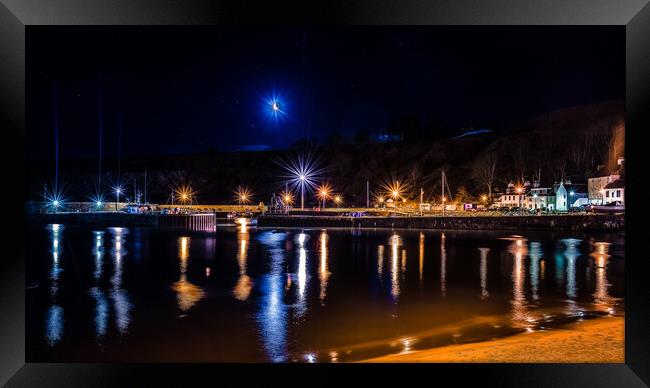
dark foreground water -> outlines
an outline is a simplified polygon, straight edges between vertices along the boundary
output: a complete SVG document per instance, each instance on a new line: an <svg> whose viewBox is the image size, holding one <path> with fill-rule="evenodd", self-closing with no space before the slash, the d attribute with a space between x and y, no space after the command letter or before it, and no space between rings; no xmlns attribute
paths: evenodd
<svg viewBox="0 0 650 388"><path fill-rule="evenodd" d="M183 232L151 228L97 228L51 225L30 227L27 231L26 337L28 362L51 361L183 361L340 362L448 344L488 339L517 332L541 330L566 322L606 314L623 315L624 273L624 234L561 234L533 232L517 236L509 232L318 229L300 230L220 228L217 232Z"/></svg>

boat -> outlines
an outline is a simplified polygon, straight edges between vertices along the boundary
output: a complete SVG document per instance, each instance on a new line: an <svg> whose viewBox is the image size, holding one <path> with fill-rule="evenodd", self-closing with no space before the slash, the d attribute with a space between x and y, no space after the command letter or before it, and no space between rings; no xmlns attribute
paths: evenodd
<svg viewBox="0 0 650 388"><path fill-rule="evenodd" d="M243 212L237 212L227 213L227 217L229 221L228 223L229 225L256 226L257 224L257 218L253 214L253 213L249 211Z"/></svg>

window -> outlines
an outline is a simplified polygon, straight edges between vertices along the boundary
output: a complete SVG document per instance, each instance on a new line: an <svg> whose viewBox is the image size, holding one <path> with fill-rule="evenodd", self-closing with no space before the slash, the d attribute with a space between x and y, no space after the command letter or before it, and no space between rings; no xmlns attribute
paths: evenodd
<svg viewBox="0 0 650 388"><path fill-rule="evenodd" d="M620 198L621 196L621 190L617 190L616 192L616 196Z"/></svg>
<svg viewBox="0 0 650 388"><path fill-rule="evenodd" d="M606 191L606 197L609 198L609 191Z"/></svg>

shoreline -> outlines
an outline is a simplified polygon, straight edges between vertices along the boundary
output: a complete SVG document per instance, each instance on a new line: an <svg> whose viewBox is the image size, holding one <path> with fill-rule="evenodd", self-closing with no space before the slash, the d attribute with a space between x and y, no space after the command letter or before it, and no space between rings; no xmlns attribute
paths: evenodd
<svg viewBox="0 0 650 388"><path fill-rule="evenodd" d="M267 228L320 228L337 227L367 229L387 228L392 229L447 230L493 230L528 231L535 230L552 231L617 232L625 230L625 218L623 214L567 214L561 215L527 216L459 216L455 215L445 216L387 217L364 217L356 218L324 215L310 216L296 216L266 215L257 217L257 226ZM26 217L27 224L46 224L57 223L69 225L81 225L98 226L102 225L119 226L151 226L196 229L214 228L221 218L216 215L203 215L204 220L197 223L193 215L169 215L113 213L66 213L32 214Z"/></svg>
<svg viewBox="0 0 650 388"><path fill-rule="evenodd" d="M359 361L365 363L416 363L420 362L431 363L625 363L624 342L624 327L625 319L622 315L612 317L600 317L531 333L522 333L495 339L471 343L451 345L383 356Z"/></svg>

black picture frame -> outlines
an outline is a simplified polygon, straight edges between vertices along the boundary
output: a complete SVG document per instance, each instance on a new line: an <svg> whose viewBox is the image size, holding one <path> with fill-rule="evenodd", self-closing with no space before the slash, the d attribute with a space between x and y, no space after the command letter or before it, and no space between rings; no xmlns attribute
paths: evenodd
<svg viewBox="0 0 650 388"><path fill-rule="evenodd" d="M626 269L625 364L475 364L325 365L209 364L189 365L53 364L25 364L25 319L24 248L30 238L24 234L22 206L5 206L4 213L12 243L6 246L2 259L0 334L0 383L10 386L70 386L83 385L132 386L141 383L148 385L187 385L204 380L216 385L319 384L352 384L345 374L356 373L367 386L376 383L388 385L404 384L408 378L425 385L466 385L470 383L499 386L541 386L640 387L650 385L650 321L647 249L642 242L645 232L643 221L643 209L641 190L643 185L643 135L650 127L650 6L647 0L521 0L461 1L383 0L330 1L293 3L284 1L262 2L238 1L70 0L3 0L0 4L0 103L3 122L5 170L12 187L23 187L24 175L19 160L24 160L25 112L25 30L30 25L181 25L262 23L267 24L347 24L564 25L620 25L626 28L626 131L627 208L634 209L626 214ZM6 204L24 203L22 190L7 190L5 197ZM314 380L299 380L294 376L314 372Z"/></svg>

